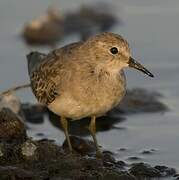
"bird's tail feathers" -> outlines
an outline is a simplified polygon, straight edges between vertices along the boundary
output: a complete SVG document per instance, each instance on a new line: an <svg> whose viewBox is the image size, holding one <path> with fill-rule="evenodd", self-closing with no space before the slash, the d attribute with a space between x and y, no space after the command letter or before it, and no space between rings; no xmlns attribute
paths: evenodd
<svg viewBox="0 0 179 180"><path fill-rule="evenodd" d="M29 82L28 84L24 84L22 85L16 86L7 90L0 93L0 96L3 96L15 91L26 88L29 88L31 86Z"/></svg>
<svg viewBox="0 0 179 180"><path fill-rule="evenodd" d="M39 65L41 60L42 61L46 56L46 54L40 53L36 51L32 52L31 52L26 56L28 63L28 70L30 75L32 71L33 73L34 68L37 67L38 63Z"/></svg>

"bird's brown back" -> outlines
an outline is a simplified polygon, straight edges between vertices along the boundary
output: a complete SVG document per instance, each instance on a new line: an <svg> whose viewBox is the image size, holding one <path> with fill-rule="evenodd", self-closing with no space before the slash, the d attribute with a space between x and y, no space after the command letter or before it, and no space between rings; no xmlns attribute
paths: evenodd
<svg viewBox="0 0 179 180"><path fill-rule="evenodd" d="M55 97L59 95L59 89L62 83L65 83L66 79L67 78L69 73L66 67L68 63L66 59L69 59L73 52L74 48L78 48L81 44L81 42L78 42L53 51L47 55L37 52L31 52L28 56L27 54L28 64L28 68L31 84L32 90L39 102L47 105L52 102L55 98Z"/></svg>

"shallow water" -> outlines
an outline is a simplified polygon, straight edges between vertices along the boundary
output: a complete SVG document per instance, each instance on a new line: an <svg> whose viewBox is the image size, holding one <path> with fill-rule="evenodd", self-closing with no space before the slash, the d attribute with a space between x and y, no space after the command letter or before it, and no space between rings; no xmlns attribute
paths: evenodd
<svg viewBox="0 0 179 180"><path fill-rule="evenodd" d="M178 56L179 38L178 34L179 30L179 0L154 0L150 1L138 0L131 1L127 0L111 0L114 4L118 16L122 18L124 25L115 27L112 31L123 35L129 42L133 56L148 67L155 75L155 79L151 79L140 73L133 70L126 70L128 85L129 88L136 87L141 87L160 92L164 95L163 102L170 108L169 112L162 114L158 113L150 114L131 115L124 121L115 125L117 127L125 127L121 129L114 128L113 130L98 133L98 138L101 145L108 149L115 151L118 158L127 160L130 157L135 156L139 157L144 161L153 164L160 164L174 167L179 169L179 131L179 114L178 110L179 104L179 60ZM82 0L70 1L61 0L60 2L56 1L16 0L12 1L0 0L0 20L1 24L0 31L0 89L1 91L14 85L21 84L28 81L27 69L25 56L30 50L19 37L24 22L28 21L44 12L49 5L53 2L59 6L63 12L69 9L77 8L83 2ZM64 137L62 132L52 126L46 117L44 125L35 125L29 124L30 129L28 134L33 135L37 133L44 133L46 137L55 138L58 142L62 142ZM35 102L35 99L30 90L18 93L23 101ZM59 46L79 39L75 36L67 39L59 44ZM139 153L146 149L156 149L154 153L146 155ZM47 52L50 50L43 48L32 48ZM121 148L126 148L126 151L117 151ZM96 2L88 0L87 2Z"/></svg>

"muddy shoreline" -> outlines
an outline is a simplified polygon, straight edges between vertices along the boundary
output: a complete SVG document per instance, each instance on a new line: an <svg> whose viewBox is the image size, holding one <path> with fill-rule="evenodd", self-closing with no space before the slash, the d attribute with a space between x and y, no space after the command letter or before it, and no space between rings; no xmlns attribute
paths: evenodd
<svg viewBox="0 0 179 180"><path fill-rule="evenodd" d="M0 179L5 180L10 179L17 180L21 179L26 180L45 180L70 179L74 180L81 179L79 180L93 179L130 180L156 179L161 178L168 177L168 178L172 177L177 179L177 173L175 169L169 167L156 165L157 166L153 167L148 164L142 162L129 164L123 161L117 160L114 157L113 153L108 151L103 151L103 158L99 159L95 157L95 151L88 151L91 147L84 139L78 138L78 144L80 148L80 151L76 148L73 154L69 154L69 153L65 146L61 147L57 145L53 142L49 140L34 141L31 139L27 138L25 142L22 143L12 142L10 144L2 142L0 144L1 153L0 160ZM94 144L91 141L91 146Z"/></svg>
<svg viewBox="0 0 179 180"><path fill-rule="evenodd" d="M26 134L26 122L34 123L43 123L43 115L48 114L52 122L55 126L60 128L59 123L59 119L46 108L43 106L36 104L21 104L19 100L11 95L13 100L13 104L8 98L0 101L4 104L4 108L1 104L0 119L0 179L5 180L9 179L16 180L45 180L70 179L74 180L99 179L109 179L134 180L172 178L176 179L179 178L176 169L165 166L158 165L152 166L143 162L133 163L128 163L115 158L115 154L102 148L103 156L101 159L96 158L95 153L95 148L93 142L84 138L81 138L81 135L86 135L86 131L78 131L79 128L84 129L89 120L83 121L79 121L83 124L76 126L72 124L70 128L73 136L70 136L72 144L74 150L73 154L69 154L67 143L64 141L62 146L57 145L53 140L46 139L34 140ZM134 113L157 112L165 112L169 110L164 104L160 102L161 95L157 93L148 91L141 89L137 89L128 91L127 95L120 107L113 110L103 117L100 118L102 119L97 125L97 129L104 132L105 128L110 129L116 123L122 120L126 115ZM150 153L149 151L144 151L143 154ZM75 133L75 131L82 133L82 134Z"/></svg>

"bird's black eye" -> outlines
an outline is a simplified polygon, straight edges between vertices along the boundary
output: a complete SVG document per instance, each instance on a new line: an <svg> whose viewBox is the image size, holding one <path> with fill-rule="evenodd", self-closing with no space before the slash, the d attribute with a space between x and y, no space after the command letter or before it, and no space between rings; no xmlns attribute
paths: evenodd
<svg viewBox="0 0 179 180"><path fill-rule="evenodd" d="M118 53L118 49L116 47L112 47L110 50L111 53L113 54L117 54Z"/></svg>

